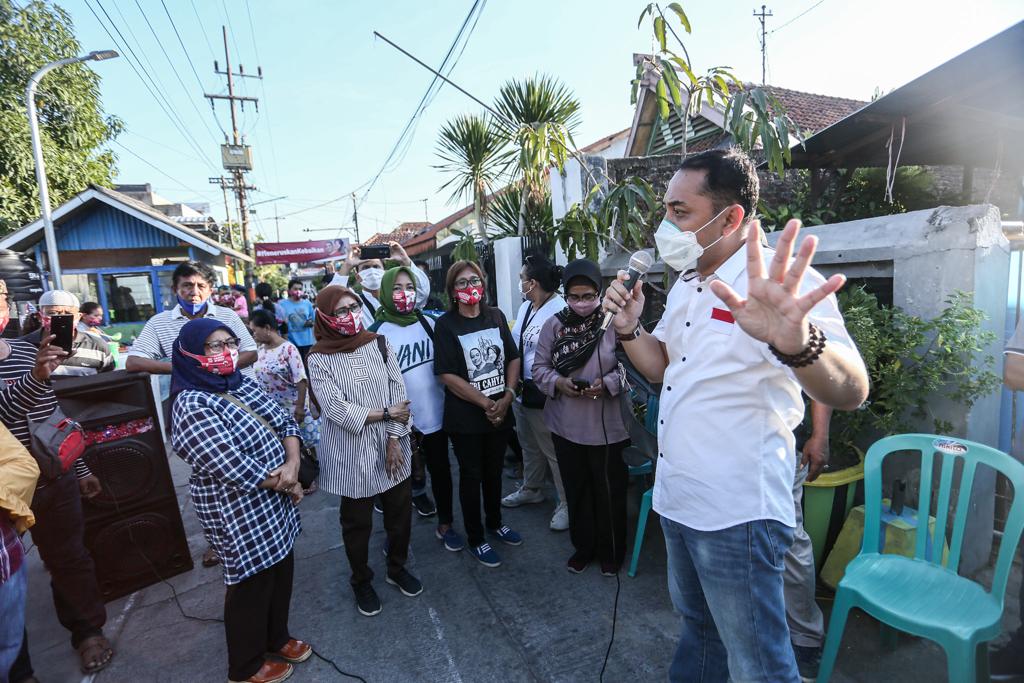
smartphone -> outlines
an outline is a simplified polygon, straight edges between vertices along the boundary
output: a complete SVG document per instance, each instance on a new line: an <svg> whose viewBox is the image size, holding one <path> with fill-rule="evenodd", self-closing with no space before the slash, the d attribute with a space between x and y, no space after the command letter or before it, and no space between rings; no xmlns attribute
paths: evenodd
<svg viewBox="0 0 1024 683"><path fill-rule="evenodd" d="M372 245L368 246L362 246L360 249L360 259L364 260L377 259L385 260L391 257L391 248L387 245Z"/></svg>
<svg viewBox="0 0 1024 683"><path fill-rule="evenodd" d="M590 387L590 383L585 380L574 378L572 381L577 390L582 391Z"/></svg>
<svg viewBox="0 0 1024 683"><path fill-rule="evenodd" d="M55 335L56 339L52 343L61 348L69 354L72 352L74 316L70 315L52 315L50 318L50 334Z"/></svg>

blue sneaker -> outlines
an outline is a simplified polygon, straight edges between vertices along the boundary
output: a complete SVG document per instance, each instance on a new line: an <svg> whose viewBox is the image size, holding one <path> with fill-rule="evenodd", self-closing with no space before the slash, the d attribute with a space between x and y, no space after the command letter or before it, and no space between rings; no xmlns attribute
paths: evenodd
<svg viewBox="0 0 1024 683"><path fill-rule="evenodd" d="M471 554L480 562L486 566L494 568L500 566L501 562L500 556L496 552L489 544L485 542L480 545L470 549Z"/></svg>
<svg viewBox="0 0 1024 683"><path fill-rule="evenodd" d="M442 540L446 550L453 552L457 552L462 551L465 547L465 543L462 537L450 526L447 531L442 535L439 530L435 529L435 536L438 540Z"/></svg>
<svg viewBox="0 0 1024 683"><path fill-rule="evenodd" d="M508 545L517 546L522 544L523 540L520 534L512 530L508 526L504 525L496 530L490 530L492 534L498 535L499 540Z"/></svg>

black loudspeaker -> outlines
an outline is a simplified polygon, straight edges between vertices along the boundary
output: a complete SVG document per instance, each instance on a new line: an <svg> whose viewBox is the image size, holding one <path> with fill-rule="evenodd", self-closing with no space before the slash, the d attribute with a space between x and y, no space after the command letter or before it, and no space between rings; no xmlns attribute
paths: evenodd
<svg viewBox="0 0 1024 683"><path fill-rule="evenodd" d="M101 594L109 601L193 568L169 467L149 374L118 371L83 377L54 378L54 387L60 404L66 414L81 423L86 432L88 444L83 459L102 484L103 492L90 500L82 500L85 523L85 542L94 560Z"/></svg>

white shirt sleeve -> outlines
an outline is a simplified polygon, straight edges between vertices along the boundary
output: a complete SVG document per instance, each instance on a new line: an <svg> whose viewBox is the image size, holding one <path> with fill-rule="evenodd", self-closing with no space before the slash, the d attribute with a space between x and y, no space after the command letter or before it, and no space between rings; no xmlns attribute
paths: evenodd
<svg viewBox="0 0 1024 683"><path fill-rule="evenodd" d="M127 355L161 361L165 359L165 357L161 350L160 343L156 329L159 321L154 315L144 326L130 348Z"/></svg>
<svg viewBox="0 0 1024 683"><path fill-rule="evenodd" d="M418 267L414 265L410 267L416 279L417 308L423 308L430 295L431 289L431 284L428 276Z"/></svg>

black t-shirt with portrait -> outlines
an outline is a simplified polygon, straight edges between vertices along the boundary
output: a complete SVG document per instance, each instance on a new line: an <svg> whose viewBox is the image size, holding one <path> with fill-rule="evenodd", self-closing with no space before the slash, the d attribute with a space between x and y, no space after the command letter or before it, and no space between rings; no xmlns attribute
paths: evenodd
<svg viewBox="0 0 1024 683"><path fill-rule="evenodd" d="M436 375L451 374L460 376L485 395L497 400L506 389L506 364L520 357L504 314L497 308L482 306L480 315L475 318L466 318L456 311L447 312L437 322L435 328L435 350L434 371ZM481 408L458 397L446 388L445 393L444 428L446 432L474 434L495 431ZM513 423L510 409L508 416L498 429L510 429Z"/></svg>

